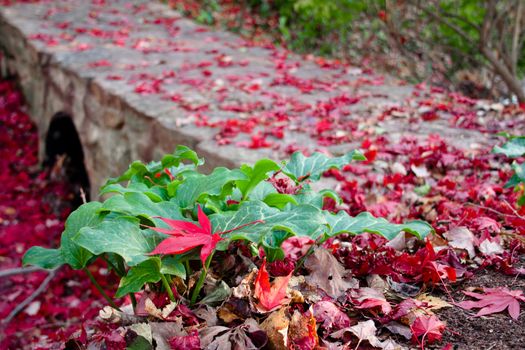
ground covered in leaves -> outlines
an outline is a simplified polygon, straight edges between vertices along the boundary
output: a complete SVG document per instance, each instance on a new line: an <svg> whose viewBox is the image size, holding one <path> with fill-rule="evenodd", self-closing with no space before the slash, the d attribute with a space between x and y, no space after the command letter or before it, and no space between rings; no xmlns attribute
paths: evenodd
<svg viewBox="0 0 525 350"><path fill-rule="evenodd" d="M351 143L362 149L369 160L325 173L325 180L332 184L344 202L326 201L325 208L335 211L344 210L355 216L364 210L397 223L417 218L431 223L437 233L424 242L403 234L390 241L372 234L334 238L306 257L310 241L291 239L284 243L286 258L283 262L264 263L262 257L254 258L244 245L232 245L226 253L216 253L199 304L190 308L185 298L198 277L197 273L176 285L180 304L170 304L166 294L138 293L136 315L129 314L131 300L116 299L124 314L110 309L84 273L68 269L1 276L0 316L3 320L0 348L60 348L66 341L69 348L121 348L154 338L157 348L189 349L231 349L235 343L242 348L312 349L323 348L399 349L404 348L519 349L525 341L524 319L520 307L524 300L525 209L515 205L521 191L503 187L511 175L510 160L491 152L492 145L480 139L478 144L460 149L451 145L454 138L445 132L421 137L425 130L442 131L446 125L490 135L500 131L525 134L524 110L520 107L479 101L420 84L402 106L380 108L367 101L371 113L353 114L349 106L366 102L364 97L340 94L323 102L309 103L271 93L271 109L255 104L220 104L223 111L245 113L248 117L214 121L206 117L208 105L191 104L175 94L169 98L194 114L190 121L201 127L216 127L216 142L238 147L283 149L289 153L305 146L282 141L285 134L302 131L314 140L318 149ZM71 189L62 179L60 167L43 170L37 166L37 132L24 110L21 96L11 81L1 81L0 86L0 176L3 185L0 191L0 267L2 272L19 267L22 255L31 245L57 247L64 221L70 211ZM336 89L336 83L295 77L285 52L276 50L272 61L279 75L271 84L297 88L297 95L316 95L319 91ZM194 65L203 78L184 81L193 89L214 90L209 66L227 67L233 65L229 56L218 55L215 63L203 61ZM173 78L168 72L160 77L142 76L128 80L138 95L163 94L162 86ZM263 89L255 77L232 76L228 88L252 94ZM114 273L105 265L95 265L91 271L111 295L117 290ZM418 131L417 137L394 138L376 125L379 120ZM121 42L128 32L94 30L89 35ZM298 189L286 182L273 183L280 193L294 193ZM320 58L315 62L323 68L352 69ZM358 79L354 86L364 84L380 88L384 81ZM33 38L55 46L54 38L39 34ZM111 62L91 62L93 70L111 66ZM43 284L47 287L25 306L25 302ZM247 136L247 141L237 142L237 135ZM124 79L113 74L108 79Z"/></svg>
<svg viewBox="0 0 525 350"><path fill-rule="evenodd" d="M0 292L2 296L0 300L0 348L7 349L32 348L50 348L52 343L67 341L72 332L76 332L84 321L92 320L104 305L83 272L76 272L66 268L56 271L43 292L16 314L15 309L36 291L39 286L45 282L49 273L39 272L6 276L2 274L20 266L23 253L33 245L53 246L57 244L64 225L64 221L71 210L69 203L73 200L71 189L63 179L59 168L42 170L38 164L38 141L37 130L27 114L22 103L22 96L12 81L2 80L0 86L0 177L2 184L0 191ZM101 269L92 272L98 275L107 276L107 270Z"/></svg>
<svg viewBox="0 0 525 350"><path fill-rule="evenodd" d="M317 347L335 349L348 344L353 348L441 348L476 349L481 348L518 349L525 340L523 321L519 305L524 299L524 211L515 205L519 193L502 187L511 173L506 159L485 149L466 152L453 148L436 134L421 142L407 138L392 144L385 136L362 142L369 161L348 165L341 171L333 170L324 175L337 181L336 189L345 203L325 202L325 208L345 210L354 215L364 210L396 222L411 218L424 219L432 224L438 233L425 242L403 235L389 242L377 235L343 236L330 241L304 259L309 241L291 239L285 244L286 260L263 265L263 260L252 257L243 246L231 246L227 254L217 253L204 289L207 300L190 310L183 302L173 309L164 295L139 295L138 319L106 309L100 315L117 323L107 323L95 318L104 304L83 272L74 272L65 268L53 273L50 285L14 317L9 315L44 282L49 273L40 272L2 277L0 286L3 295L0 310L3 319L2 348L49 348L75 338L67 344L82 347L89 337L92 344L104 344L111 348L123 348L137 339L137 334L151 334L158 344L178 349L230 348L229 341L234 341L246 348L281 348L310 349ZM21 95L10 80L0 83L1 162L3 183L1 207L2 271L19 267L22 253L32 245L57 246L64 218L69 214L70 188L62 181L59 168L40 170L37 164L37 137L35 128L24 111ZM116 287L106 266L99 266L91 272L109 282L103 287L113 291ZM283 193L295 190L285 183L276 184ZM136 324L148 318L152 321L146 331ZM485 302L472 305L464 304L480 298ZM477 310L484 308L486 316L476 317Z"/></svg>

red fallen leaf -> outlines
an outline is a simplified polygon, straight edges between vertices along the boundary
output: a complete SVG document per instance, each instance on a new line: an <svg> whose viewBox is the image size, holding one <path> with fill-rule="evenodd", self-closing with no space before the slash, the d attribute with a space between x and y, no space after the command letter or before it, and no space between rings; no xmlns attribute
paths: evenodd
<svg viewBox="0 0 525 350"><path fill-rule="evenodd" d="M418 338L421 337L422 349L426 338L430 344L431 343L441 340L443 331L445 330L446 325L442 322L434 315L426 316L428 315L423 315L418 317L410 327L412 331L415 340L419 343Z"/></svg>
<svg viewBox="0 0 525 350"><path fill-rule="evenodd" d="M320 301L314 304L313 309L313 313L315 317L316 321L326 332L330 332L334 330L338 330L350 326L351 321L347 314L345 313L336 305L333 302L325 300L326 301Z"/></svg>
<svg viewBox="0 0 525 350"><path fill-rule="evenodd" d="M355 305L356 308L365 309L369 309L379 307L383 314L388 314L392 311L392 307L385 298L384 295L375 289L367 287L363 287L356 290L352 290L350 294L352 301Z"/></svg>
<svg viewBox="0 0 525 350"><path fill-rule="evenodd" d="M274 279L273 283L270 283L270 277L266 267L266 260L265 258L259 271L255 281L255 289L254 296L259 300L259 304L267 311L270 311L282 304L286 295L286 289L289 281L292 275L292 272L286 276L282 277L278 277Z"/></svg>
<svg viewBox="0 0 525 350"><path fill-rule="evenodd" d="M104 59L96 61L94 61L89 63L88 66L88 67L92 68L103 67L111 67L112 65L113 64L109 61Z"/></svg>
<svg viewBox="0 0 525 350"><path fill-rule="evenodd" d="M465 301L455 304L462 308L469 310L473 308L478 308L480 309L476 315L478 317L503 311L508 308L509 315L516 320L518 319L520 312L520 301L525 302L525 297L522 290L510 290L504 287L499 287L495 288L483 288L484 294L477 293L473 292L463 291L463 293L479 300L475 301Z"/></svg>
<svg viewBox="0 0 525 350"><path fill-rule="evenodd" d="M201 348L200 343L200 339L196 330L194 330L185 336L176 336L170 339L169 340L169 344L171 349L184 350L197 350Z"/></svg>

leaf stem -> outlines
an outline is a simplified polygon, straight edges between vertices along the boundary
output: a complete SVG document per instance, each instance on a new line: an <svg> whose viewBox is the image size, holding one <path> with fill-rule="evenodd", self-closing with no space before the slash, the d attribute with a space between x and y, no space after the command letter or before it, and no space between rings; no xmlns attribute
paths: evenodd
<svg viewBox="0 0 525 350"><path fill-rule="evenodd" d="M137 301L135 297L134 293L129 293L129 295L131 302L134 313L135 313L136 305L137 305Z"/></svg>
<svg viewBox="0 0 525 350"><path fill-rule="evenodd" d="M87 267L82 268L88 276L91 281L95 286L96 288L101 294L108 303L109 305L115 309L120 311L120 309L114 302L106 293L94 277Z"/></svg>
<svg viewBox="0 0 525 350"><path fill-rule="evenodd" d="M194 305L197 299L204 282L210 264L214 253L213 251L208 257L206 261L197 283L192 293L191 298L190 305Z"/></svg>
<svg viewBox="0 0 525 350"><path fill-rule="evenodd" d="M109 267L111 267L119 277L123 277L124 275L124 273L111 262L106 256L102 255L102 259L107 263Z"/></svg>
<svg viewBox="0 0 525 350"><path fill-rule="evenodd" d="M165 275L163 274L161 274L161 278L164 288L165 288L170 300L170 301L175 302L176 300L174 296L173 292L169 283Z"/></svg>
<svg viewBox="0 0 525 350"><path fill-rule="evenodd" d="M188 277L190 276L192 272L191 268L189 264L189 260L187 259L185 260L186 276Z"/></svg>

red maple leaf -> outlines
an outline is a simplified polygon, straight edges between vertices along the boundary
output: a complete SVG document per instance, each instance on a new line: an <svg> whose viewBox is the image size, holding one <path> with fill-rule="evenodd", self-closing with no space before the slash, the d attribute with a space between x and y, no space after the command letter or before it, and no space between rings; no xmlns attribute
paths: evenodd
<svg viewBox="0 0 525 350"><path fill-rule="evenodd" d="M417 339L421 336L421 346L423 350L425 338L430 343L441 340L443 331L445 330L446 325L442 322L434 315L422 315L417 318L410 327L415 340L419 342Z"/></svg>
<svg viewBox="0 0 525 350"><path fill-rule="evenodd" d="M259 220L239 226L233 229L226 231L213 233L211 223L209 219L199 205L198 208L198 218L199 226L189 221L171 219L158 217L163 221L170 226L170 229L146 226L151 229L158 232L172 236L162 241L149 255L162 254L181 254L202 245L200 255L201 260L204 266L207 259L218 243L223 239L221 235L237 230L246 226L264 222Z"/></svg>
<svg viewBox="0 0 525 350"><path fill-rule="evenodd" d="M202 246L200 254L201 260L204 265L208 257L222 238L219 233L213 234L211 224L208 218L202 210L198 205L198 219L199 225L187 221L170 219L161 217L160 219L170 226L171 229L152 227L150 229L173 236L162 241L149 255L162 254L180 254L188 251L198 246Z"/></svg>
<svg viewBox="0 0 525 350"><path fill-rule="evenodd" d="M270 281L270 277L266 267L266 259L265 259L259 271L255 281L255 297L259 300L259 304L263 307L264 310L269 311L281 305L284 301L285 296L288 283L292 275L293 271L292 271L286 276L275 278L272 284Z"/></svg>
<svg viewBox="0 0 525 350"><path fill-rule="evenodd" d="M522 290L512 290L502 287L495 288L483 288L484 294L477 293L473 292L463 291L463 293L479 300L475 301L465 301L457 303L458 306L465 309L480 308L476 316L481 316L495 313L503 311L508 308L508 312L513 319L517 320L520 313L520 301L525 302L525 297Z"/></svg>

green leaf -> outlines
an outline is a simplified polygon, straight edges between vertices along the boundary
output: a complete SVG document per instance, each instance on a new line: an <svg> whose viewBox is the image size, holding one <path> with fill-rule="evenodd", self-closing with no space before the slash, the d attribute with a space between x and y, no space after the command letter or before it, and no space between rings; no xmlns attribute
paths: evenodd
<svg viewBox="0 0 525 350"><path fill-rule="evenodd" d="M432 187L428 184L425 184L414 188L414 192L420 196L425 196L430 192L431 188Z"/></svg>
<svg viewBox="0 0 525 350"><path fill-rule="evenodd" d="M162 222L154 217L158 216L178 220L183 219L179 206L172 201L164 201L156 203L151 200L147 195L137 192L129 192L122 195L116 195L106 200L101 206L100 211L110 211L136 217L141 216L145 217L158 224Z"/></svg>
<svg viewBox="0 0 525 350"><path fill-rule="evenodd" d="M215 305L219 304L231 295L231 291L230 287L223 281L220 281L215 287L214 289L207 293L203 299L199 301L199 304Z"/></svg>
<svg viewBox="0 0 525 350"><path fill-rule="evenodd" d="M383 236L389 240L393 239L401 230L412 234L418 238L422 239L435 230L426 222L417 220L408 222L403 224L393 224L383 218L377 218L365 211L354 217L349 216L345 211L341 211L336 214L325 212L326 219L331 229L329 236L333 236L342 233L360 234L366 232L378 234Z"/></svg>
<svg viewBox="0 0 525 350"><path fill-rule="evenodd" d="M276 208L270 207L261 201L250 201L242 204L237 212L224 212L211 215L210 218L214 232L222 232L234 229L237 229L223 236L232 240L243 239L251 241L255 243L260 243L265 234L273 230L283 230L299 236L307 236L315 239L327 230L326 221L321 211L313 206L309 205L301 205L294 207L288 211L282 211ZM263 220L263 223L251 224L258 220ZM248 225L238 229L237 228L243 225Z"/></svg>
<svg viewBox="0 0 525 350"><path fill-rule="evenodd" d="M324 202L324 198L327 197L334 199L337 203L341 203L342 201L338 194L334 190L325 189L317 192L310 190L302 191L297 195L295 197L298 203L303 204L309 204L321 209L322 209Z"/></svg>
<svg viewBox="0 0 525 350"><path fill-rule="evenodd" d="M298 203L294 196L288 194L274 193L270 193L264 198L264 202L269 206L271 207L275 207L279 209L283 209L286 205L290 203L296 205L298 205Z"/></svg>
<svg viewBox="0 0 525 350"><path fill-rule="evenodd" d="M163 274L174 275L184 279L186 278L186 271L183 263L181 262L180 261L178 256L167 256L162 259L160 272Z"/></svg>
<svg viewBox="0 0 525 350"><path fill-rule="evenodd" d="M195 174L186 178L186 180L177 187L175 198L180 207L184 209L190 208L204 195L212 196L227 195L228 189L223 194L223 190L227 184L237 180L244 180L248 178L243 172L238 169L231 170L223 167L218 167L209 175ZM228 191L231 193L231 186Z"/></svg>
<svg viewBox="0 0 525 350"><path fill-rule="evenodd" d="M134 266L148 259L147 254L151 252L162 240L166 236L157 233L151 230L141 230L139 227L139 220L134 218L124 217L119 217L111 220L107 220L93 228L88 227L82 228L74 238L74 242L88 250L93 254L98 255L109 252L120 255L129 266Z"/></svg>
<svg viewBox="0 0 525 350"><path fill-rule="evenodd" d="M186 170L193 169L197 166L203 164L203 161L199 159L197 154L192 150L185 146L178 146L173 154L165 155L160 162L151 162L146 165L139 161L133 162L124 174L117 178L112 178L107 181L105 186L101 189L104 191L105 187L109 185L118 183L120 182L134 180L134 182L142 182L149 186L152 183L146 179L146 176L153 178L158 173L167 168L175 167L177 168L176 172L181 172ZM192 162L189 166L182 163L184 160ZM172 175L175 176L175 175L172 171Z"/></svg>
<svg viewBox="0 0 525 350"><path fill-rule="evenodd" d="M291 159L281 171L294 180L299 182L307 178L314 181L319 180L323 173L332 168L337 168L339 169L348 164L354 160L367 160L359 151L353 150L355 151L350 152L343 156L331 158L324 154L316 152L309 157L305 157L301 152L295 152L291 157Z"/></svg>
<svg viewBox="0 0 525 350"><path fill-rule="evenodd" d="M85 267L88 261L92 258L92 254L87 250L74 242L73 238L83 227L93 227L99 224L104 219L98 212L98 211L102 205L100 202L89 202L81 206L76 210L70 214L65 223L65 229L61 237L61 245L60 250L65 262L75 269L81 269Z"/></svg>
<svg viewBox="0 0 525 350"><path fill-rule="evenodd" d="M272 262L276 260L282 260L285 256L284 252L281 247L282 243L288 238L293 235L291 233L286 231L277 230L275 231L270 231L263 237L262 241L262 245L269 262Z"/></svg>
<svg viewBox="0 0 525 350"><path fill-rule="evenodd" d="M514 158L519 157L525 155L525 136L518 137L514 137L512 138L501 146L495 146L493 150L494 153L499 153L504 154L509 157Z"/></svg>
<svg viewBox="0 0 525 350"><path fill-rule="evenodd" d="M149 187L142 183L131 183L127 188L119 184L111 184L104 187L99 194L101 196L105 194L112 193L124 194L129 193L142 193L149 197L153 202L159 202L164 200L168 200L168 196L166 190L160 187Z"/></svg>
<svg viewBox="0 0 525 350"><path fill-rule="evenodd" d="M126 346L126 350L149 350L153 349L153 347L151 343L143 336L141 335L137 335L130 344Z"/></svg>
<svg viewBox="0 0 525 350"><path fill-rule="evenodd" d="M249 194L260 182L265 180L269 177L268 173L270 172L279 170L280 166L272 160L266 159L262 159L257 161L253 167L253 168L245 164L241 166L241 171L246 175L248 179L244 180L239 180L236 182L237 188L239 188L243 196L243 198L247 198Z"/></svg>
<svg viewBox="0 0 525 350"><path fill-rule="evenodd" d="M31 265L40 267L46 269L53 269L62 265L66 263L63 258L60 249L48 249L38 246L34 246L29 249L24 255L22 261L23 265Z"/></svg>
<svg viewBox="0 0 525 350"><path fill-rule="evenodd" d="M249 199L253 201L254 200L258 200L263 201L269 194L278 193L274 186L270 183L266 181L262 181L264 182L261 182L254 188L250 194Z"/></svg>
<svg viewBox="0 0 525 350"><path fill-rule="evenodd" d="M126 276L123 277L120 282L119 287L114 298L119 298L131 293L139 292L146 283L158 283L161 279L161 274L160 270L161 262L158 257L152 257L130 268Z"/></svg>

